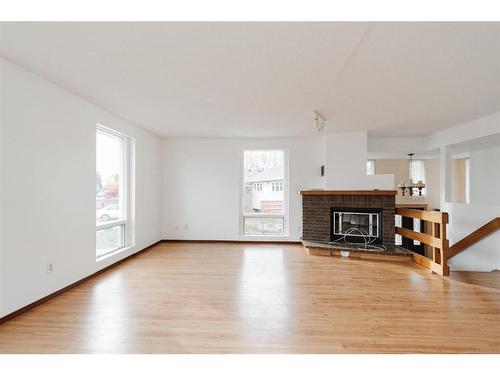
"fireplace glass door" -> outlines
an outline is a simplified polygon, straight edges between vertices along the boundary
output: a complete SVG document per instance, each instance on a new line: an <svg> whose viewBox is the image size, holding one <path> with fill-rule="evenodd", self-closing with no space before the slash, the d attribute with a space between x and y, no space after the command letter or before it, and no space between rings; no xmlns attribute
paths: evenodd
<svg viewBox="0 0 500 375"><path fill-rule="evenodd" d="M341 236L345 235L359 237L379 237L379 214L375 213L347 212L334 212L333 218L334 222L334 235Z"/></svg>

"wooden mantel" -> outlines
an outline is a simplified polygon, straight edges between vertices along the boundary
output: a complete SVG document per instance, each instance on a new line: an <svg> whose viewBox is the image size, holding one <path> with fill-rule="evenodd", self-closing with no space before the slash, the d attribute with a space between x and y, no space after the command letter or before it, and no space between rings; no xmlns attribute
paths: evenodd
<svg viewBox="0 0 500 375"><path fill-rule="evenodd" d="M321 190L299 190L299 195L314 195L318 196L318 195L322 196L327 195L390 195L394 196L398 194L396 190Z"/></svg>

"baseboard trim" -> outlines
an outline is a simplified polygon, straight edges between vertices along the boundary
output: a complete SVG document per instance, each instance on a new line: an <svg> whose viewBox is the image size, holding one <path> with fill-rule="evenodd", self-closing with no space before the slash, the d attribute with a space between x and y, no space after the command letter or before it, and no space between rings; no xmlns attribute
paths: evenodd
<svg viewBox="0 0 500 375"><path fill-rule="evenodd" d="M69 285L53 293L48 295L25 306L5 316L0 318L0 325L28 311L69 290L79 285L116 266L148 250L161 243L163 241L161 240L153 244L148 246L141 250L136 252L105 267L88 276Z"/></svg>
<svg viewBox="0 0 500 375"><path fill-rule="evenodd" d="M276 240L278 241L268 240L198 240L176 239L164 239L159 242L166 243L222 243L245 244L245 243L252 244L300 244L303 242L294 240L286 241Z"/></svg>

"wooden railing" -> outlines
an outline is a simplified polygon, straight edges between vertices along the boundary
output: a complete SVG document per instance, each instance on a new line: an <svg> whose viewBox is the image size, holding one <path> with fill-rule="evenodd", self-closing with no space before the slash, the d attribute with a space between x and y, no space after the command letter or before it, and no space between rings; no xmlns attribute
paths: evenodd
<svg viewBox="0 0 500 375"><path fill-rule="evenodd" d="M449 275L449 269L447 265L449 242L447 238L446 225L449 222L448 213L436 211L426 211L401 208L396 208L396 214L406 217L417 219L431 223L432 234L416 232L409 229L396 227L396 233L407 238L419 241L432 247L432 259L413 252L413 261L418 264L440 275Z"/></svg>
<svg viewBox="0 0 500 375"><path fill-rule="evenodd" d="M496 231L500 229L500 216L490 221L450 247L447 256L447 260L454 256Z"/></svg>

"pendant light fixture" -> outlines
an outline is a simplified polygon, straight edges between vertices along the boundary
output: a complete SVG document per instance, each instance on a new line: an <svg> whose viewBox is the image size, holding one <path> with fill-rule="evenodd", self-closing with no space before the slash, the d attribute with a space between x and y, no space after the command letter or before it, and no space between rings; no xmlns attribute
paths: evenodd
<svg viewBox="0 0 500 375"><path fill-rule="evenodd" d="M422 190L426 187L425 183L421 180L420 180L416 182L410 177L411 178L407 181L402 181L398 186L398 187L401 191L403 197L407 191L410 197L412 196L418 191L419 196L422 196ZM414 153L410 153L408 154L409 158L409 174L411 177L411 172Z"/></svg>

